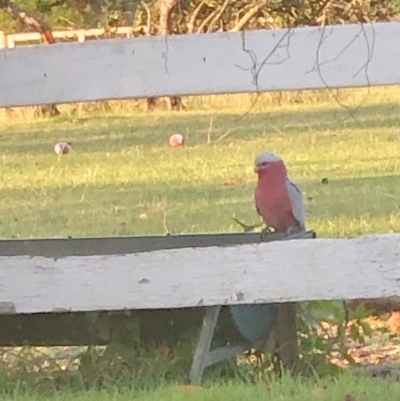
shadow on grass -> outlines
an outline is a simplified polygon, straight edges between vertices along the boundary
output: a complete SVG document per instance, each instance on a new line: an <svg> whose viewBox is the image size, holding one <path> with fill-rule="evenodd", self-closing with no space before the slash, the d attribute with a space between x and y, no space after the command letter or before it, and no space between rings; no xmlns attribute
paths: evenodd
<svg viewBox="0 0 400 401"><path fill-rule="evenodd" d="M400 106L396 103L387 103L380 105L361 106L354 115L355 119L349 116L349 110L336 108L296 110L290 109L251 114L241 119L242 114L212 114L208 113L198 114L190 114L183 112L167 114L154 114L123 116L106 116L59 118L27 124L10 125L0 130L0 146L3 154L45 154L53 152L53 145L60 140L70 141L77 152L117 152L131 146L166 146L170 133L179 132L185 135L189 146L194 146L206 143L211 117L213 117L212 142L226 134L225 141L231 141L236 139L251 140L267 135L279 135L308 133L314 131L336 133L342 130L389 129L400 125L398 114ZM388 139L394 141L400 141L400 135Z"/></svg>

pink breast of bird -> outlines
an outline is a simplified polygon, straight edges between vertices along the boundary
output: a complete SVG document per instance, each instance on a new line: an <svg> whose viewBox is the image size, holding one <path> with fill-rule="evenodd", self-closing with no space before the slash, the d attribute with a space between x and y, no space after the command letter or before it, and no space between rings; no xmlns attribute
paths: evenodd
<svg viewBox="0 0 400 401"><path fill-rule="evenodd" d="M291 202L287 187L286 181L287 177L274 169L272 166L268 170L260 171L257 185L255 191L255 203L257 211L263 219L265 224L273 228L278 231L285 231L290 227L298 224L294 216L293 215Z"/></svg>

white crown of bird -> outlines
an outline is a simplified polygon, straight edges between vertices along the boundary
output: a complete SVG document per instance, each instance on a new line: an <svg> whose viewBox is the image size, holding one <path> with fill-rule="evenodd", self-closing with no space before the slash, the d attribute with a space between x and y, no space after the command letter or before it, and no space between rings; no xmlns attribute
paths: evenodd
<svg viewBox="0 0 400 401"><path fill-rule="evenodd" d="M254 162L255 167L263 163L267 162L269 163L278 162L282 161L282 159L274 153L265 151L267 152L263 152L257 155Z"/></svg>

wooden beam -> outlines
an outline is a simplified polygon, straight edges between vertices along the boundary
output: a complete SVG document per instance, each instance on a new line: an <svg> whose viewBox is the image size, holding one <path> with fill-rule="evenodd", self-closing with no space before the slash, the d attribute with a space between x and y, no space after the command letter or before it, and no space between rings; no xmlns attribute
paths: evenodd
<svg viewBox="0 0 400 401"><path fill-rule="evenodd" d="M209 94L234 93L330 88L357 87L400 84L400 71L396 66L400 64L400 49L394 39L400 36L400 25L396 22L388 23L358 24L222 33L158 36L92 41L82 43L61 43L51 46L34 46L5 49L0 52L0 107L116 99Z"/></svg>
<svg viewBox="0 0 400 401"><path fill-rule="evenodd" d="M0 50L6 48L7 46L7 37L3 31L0 31Z"/></svg>
<svg viewBox="0 0 400 401"><path fill-rule="evenodd" d="M39 346L63 346L95 344L100 345L108 344L93 327L93 320L87 312L72 312L68 313L23 314L11 315L0 315L0 346L26 345ZM200 327L206 308L195 308L148 310L134 310L129 312L131 318L140 320L140 332L142 344L160 343L166 340L168 345L175 344L184 336L195 327ZM228 342L235 345L242 343L243 339L233 322L227 308L222 308L218 324L218 329L214 337L215 345L222 346ZM118 316L125 315L125 311L106 311L102 312L94 312L99 314L101 320L106 316Z"/></svg>
<svg viewBox="0 0 400 401"><path fill-rule="evenodd" d="M75 311L136 309L155 309L238 304L296 302L308 300L320 300L374 298L400 295L400 234L386 234L347 239L327 239L276 241L265 243L232 246L172 249L121 255L70 256L58 258L23 256L0 257L0 302L9 306L8 313L34 313L64 310Z"/></svg>
<svg viewBox="0 0 400 401"><path fill-rule="evenodd" d="M298 367L299 357L296 318L296 303L282 303L277 306L276 332L278 349L276 349L283 367L293 372Z"/></svg>
<svg viewBox="0 0 400 401"><path fill-rule="evenodd" d="M103 36L108 32L103 28L95 28L86 30L82 29L60 30L52 30L53 37L57 39L72 39L80 37L78 36L91 37L98 37ZM16 43L21 42L40 41L41 37L39 32L21 32L19 33L8 34L7 37L11 37ZM110 34L117 35L122 35L127 36L133 32L133 28L129 27L120 27L116 28L111 28L109 31Z"/></svg>
<svg viewBox="0 0 400 401"><path fill-rule="evenodd" d="M196 247L197 248L215 246L226 246L233 245L254 244L285 239L284 235L280 233L270 233L261 240L260 233L252 232L245 233L240 232L238 233L181 234L145 236L130 236L75 238L47 238L25 239L10 239L0 240L0 256L18 256L22 255L41 256L56 258L68 256L113 255L156 251L157 250L176 249ZM301 238L315 238L315 231L308 231L301 234Z"/></svg>

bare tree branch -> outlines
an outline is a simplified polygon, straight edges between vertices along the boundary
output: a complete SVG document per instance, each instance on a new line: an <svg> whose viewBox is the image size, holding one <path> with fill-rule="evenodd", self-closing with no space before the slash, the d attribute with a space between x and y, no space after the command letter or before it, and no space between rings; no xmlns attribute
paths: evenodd
<svg viewBox="0 0 400 401"><path fill-rule="evenodd" d="M235 25L230 31L234 32L242 30L245 25L249 22L251 18L255 16L267 3L266 1L262 1L262 2L255 5L251 7Z"/></svg>
<svg viewBox="0 0 400 401"><path fill-rule="evenodd" d="M151 12L149 6L144 2L146 1L141 0L140 3L144 9L145 9L147 18L146 21L146 25L145 32L148 36L150 34L151 26Z"/></svg>
<svg viewBox="0 0 400 401"><path fill-rule="evenodd" d="M43 20L39 18L33 16L20 9L20 7L10 0L0 0L0 8L5 10L15 19L19 20L24 24L30 27L41 34L42 42L48 44L52 44L56 42L53 36L50 26Z"/></svg>
<svg viewBox="0 0 400 401"><path fill-rule="evenodd" d="M208 24L207 32L211 32L213 28L217 21L219 21L222 15L226 9L230 2L230 0L225 0L224 4L222 6L219 11L211 21L209 25Z"/></svg>
<svg viewBox="0 0 400 401"><path fill-rule="evenodd" d="M166 50L163 54L165 67L168 74L168 65L167 61L168 57L168 36L171 30L170 24L171 20L171 13L173 9L177 4L178 0L162 0L159 4L159 21L158 34L165 35L165 42ZM179 109L183 107L180 96L171 96L169 97L165 97L166 102L169 110L174 109ZM147 105L148 109L153 108L156 104L156 98L147 98Z"/></svg>
<svg viewBox="0 0 400 401"><path fill-rule="evenodd" d="M188 33L193 33L194 31L196 20L198 15L205 3L202 0L193 12L187 25L188 31Z"/></svg>
<svg viewBox="0 0 400 401"><path fill-rule="evenodd" d="M201 33L203 32L205 27L213 20L216 15L218 15L219 10L217 8L211 12L202 22L197 30L197 33Z"/></svg>
<svg viewBox="0 0 400 401"><path fill-rule="evenodd" d="M168 35L170 32L170 15L178 0L163 0L160 4L159 30L159 34L164 35Z"/></svg>

